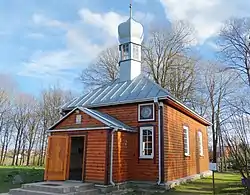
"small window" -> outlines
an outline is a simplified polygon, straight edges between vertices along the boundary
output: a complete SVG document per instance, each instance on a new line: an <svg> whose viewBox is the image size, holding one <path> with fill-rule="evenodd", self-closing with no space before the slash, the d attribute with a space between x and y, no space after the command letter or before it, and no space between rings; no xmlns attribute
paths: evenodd
<svg viewBox="0 0 250 195"><path fill-rule="evenodd" d="M198 133L198 143L200 156L203 156L204 155L203 150L203 142L202 133L200 130Z"/></svg>
<svg viewBox="0 0 250 195"><path fill-rule="evenodd" d="M125 44L121 46L121 59L124 60L130 59L129 58L129 44Z"/></svg>
<svg viewBox="0 0 250 195"><path fill-rule="evenodd" d="M184 139L184 152L185 156L189 156L190 155L189 140L189 128L186 126L183 127Z"/></svg>
<svg viewBox="0 0 250 195"><path fill-rule="evenodd" d="M82 120L82 116L79 114L77 115L76 116L76 124L81 124Z"/></svg>
<svg viewBox="0 0 250 195"><path fill-rule="evenodd" d="M139 46L134 44L133 45L133 57L135 60L139 60Z"/></svg>
<svg viewBox="0 0 250 195"><path fill-rule="evenodd" d="M154 144L154 137L153 139L154 134L153 127L141 127L140 130L140 158L148 159L152 159L154 156L153 146Z"/></svg>
<svg viewBox="0 0 250 195"><path fill-rule="evenodd" d="M138 108L138 120L141 121L150 121L154 120L154 103L151 103L147 104L140 104Z"/></svg>

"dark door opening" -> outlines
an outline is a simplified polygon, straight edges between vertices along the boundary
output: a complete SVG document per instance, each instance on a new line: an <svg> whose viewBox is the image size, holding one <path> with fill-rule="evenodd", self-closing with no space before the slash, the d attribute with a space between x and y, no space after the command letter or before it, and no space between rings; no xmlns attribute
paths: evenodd
<svg viewBox="0 0 250 195"><path fill-rule="evenodd" d="M84 137L72 137L71 140L71 147L70 160L69 177L70 180L76 180L81 181L83 180L82 176L83 170L83 165L84 141Z"/></svg>

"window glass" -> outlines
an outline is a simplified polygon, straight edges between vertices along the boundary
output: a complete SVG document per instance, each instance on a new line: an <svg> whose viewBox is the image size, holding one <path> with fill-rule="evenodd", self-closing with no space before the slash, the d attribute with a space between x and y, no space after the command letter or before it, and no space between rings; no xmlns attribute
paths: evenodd
<svg viewBox="0 0 250 195"><path fill-rule="evenodd" d="M153 158L153 127L141 127L140 130L140 158Z"/></svg>
<svg viewBox="0 0 250 195"><path fill-rule="evenodd" d="M199 131L198 134L198 142L199 148L200 156L203 156L203 145L202 132Z"/></svg>
<svg viewBox="0 0 250 195"><path fill-rule="evenodd" d="M184 126L183 128L184 138L184 153L187 157L188 156L190 152L189 149L189 131L188 127Z"/></svg>
<svg viewBox="0 0 250 195"><path fill-rule="evenodd" d="M126 60L129 59L129 44L124 44L122 45L122 49L121 51L122 53L121 52L122 60Z"/></svg>
<svg viewBox="0 0 250 195"><path fill-rule="evenodd" d="M77 116L76 114L76 124L81 124L82 118L82 116L78 114Z"/></svg>
<svg viewBox="0 0 250 195"><path fill-rule="evenodd" d="M154 120L154 104L152 103L148 103L150 104L139 104L138 111L138 120L141 121L147 121Z"/></svg>
<svg viewBox="0 0 250 195"><path fill-rule="evenodd" d="M139 46L134 44L133 45L133 57L135 60L139 60Z"/></svg>

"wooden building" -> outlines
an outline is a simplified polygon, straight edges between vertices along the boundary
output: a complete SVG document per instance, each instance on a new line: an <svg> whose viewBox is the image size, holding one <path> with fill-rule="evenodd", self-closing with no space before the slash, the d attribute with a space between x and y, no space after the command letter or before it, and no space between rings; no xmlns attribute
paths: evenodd
<svg viewBox="0 0 250 195"><path fill-rule="evenodd" d="M141 45L143 38L143 28L141 24L133 20L131 16L127 21L119 25L118 29L120 46L120 78L89 93L76 98L62 106L63 117L49 129L48 145L45 175L45 180L77 180L107 185L121 183L129 181L148 181L160 184L203 173L209 170L208 141L206 128L210 123L173 97L170 93L148 78L141 74Z"/></svg>

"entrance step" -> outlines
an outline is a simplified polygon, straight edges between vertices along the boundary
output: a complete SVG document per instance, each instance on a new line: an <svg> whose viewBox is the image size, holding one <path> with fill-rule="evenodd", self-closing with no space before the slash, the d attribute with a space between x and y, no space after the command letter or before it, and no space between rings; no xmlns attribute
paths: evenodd
<svg viewBox="0 0 250 195"><path fill-rule="evenodd" d="M10 190L9 194L12 195L57 195L61 194L68 195L98 195L98 190L94 188L94 184L77 182L65 181L67 182L42 182L22 185L22 188Z"/></svg>
<svg viewBox="0 0 250 195"><path fill-rule="evenodd" d="M62 195L59 193L55 193L47 192L37 191L29 190L20 188L18 189L14 189L10 190L9 194L12 195ZM91 189L89 190L82 191L80 192L75 192L67 193L64 195L97 195L99 194L97 189Z"/></svg>
<svg viewBox="0 0 250 195"><path fill-rule="evenodd" d="M94 184L89 183L71 182L38 182L40 183L26 184L22 185L22 189L37 191L47 192L63 194L74 192L84 191L85 190L92 189L94 188Z"/></svg>

